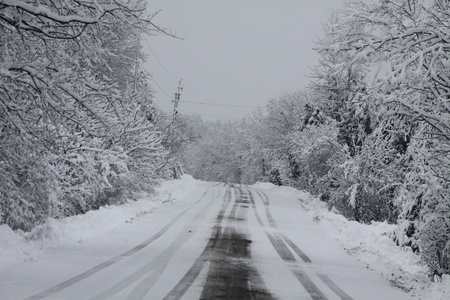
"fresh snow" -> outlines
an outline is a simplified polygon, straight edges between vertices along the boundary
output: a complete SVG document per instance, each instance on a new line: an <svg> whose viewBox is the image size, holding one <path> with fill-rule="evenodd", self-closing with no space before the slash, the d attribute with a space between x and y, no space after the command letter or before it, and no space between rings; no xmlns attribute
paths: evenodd
<svg viewBox="0 0 450 300"><path fill-rule="evenodd" d="M38 227L29 233L25 233L19 230L14 233L8 225L0 225L0 269L22 261L35 261L40 259L53 248L64 248L64 245L69 245L75 243L83 243L83 241L99 236L132 221L140 216L150 213L156 208L166 203L170 204L177 203L181 205L188 203L186 198L195 188L195 180L189 176L185 176L180 180L166 181L157 188L155 195L143 195L139 200L130 202L119 206L106 206L94 211L90 211L85 214L64 218L66 219L50 219L44 224Z"/></svg>
<svg viewBox="0 0 450 300"><path fill-rule="evenodd" d="M156 227L153 231L169 222L164 213L175 209L179 211L192 205L200 196L205 184L185 175L179 180L166 181L157 189L156 194L119 206L109 206L81 215L59 220L51 219L30 233L15 232L5 225L0 227L0 296L2 300L2 289L13 283L4 280L10 270L15 267L56 258L73 255L76 249L80 251L85 243L91 245L93 240L99 240L97 244L101 245L102 238L112 231L137 222L144 217ZM406 248L397 247L388 235L396 226L385 223L375 223L367 225L347 220L342 216L329 211L324 203L304 192L288 187L280 187L267 183L257 183L249 188L265 191L273 200L273 196L296 200L286 203L298 203L304 210L302 217L307 216L314 232L319 232L332 237L344 251L366 265L367 269L372 270L381 278L392 285L406 291L416 299L430 299L441 300L448 299L450 294L450 276L444 276L441 282L431 282L426 275L426 268L421 264L419 257ZM283 275L281 270L265 270L274 274L268 278L268 286L281 289L290 285L289 279L278 277ZM265 249L255 249L262 238L256 232L251 234L255 241L252 250L256 260L262 260L267 253ZM186 240L186 247L192 247L192 257L196 257L202 248L194 246L196 239ZM131 236L124 236L128 241L124 248L115 251L121 253L138 244ZM117 255L117 253L109 253L107 249L102 249L102 256L95 258L100 261L109 255ZM281 216L286 212L273 208L274 216ZM78 274L84 266L81 261L78 269L74 267L73 274ZM188 268L182 261L178 262L180 270ZM289 220L285 219L286 224L279 222L280 228L284 230ZM200 291L194 289L189 292L199 296ZM267 263L260 265L264 268L271 267ZM205 274L201 275L199 281L204 280ZM291 237L296 231L291 231ZM52 269L45 272L51 273Z"/></svg>
<svg viewBox="0 0 450 300"><path fill-rule="evenodd" d="M391 284L407 292L418 299L446 300L450 298L450 275L444 275L441 282L431 282L427 275L426 266L420 261L420 257L407 248L398 247L388 234L395 230L395 225L384 222L374 222L370 225L348 220L344 217L329 210L324 202L306 192L297 190L291 187L278 187L268 183L257 183L251 187L266 191L275 190L283 193L287 197L294 197L298 199L304 209L317 224L321 228L334 238L347 253L366 264L367 268L378 272L382 278Z"/></svg>

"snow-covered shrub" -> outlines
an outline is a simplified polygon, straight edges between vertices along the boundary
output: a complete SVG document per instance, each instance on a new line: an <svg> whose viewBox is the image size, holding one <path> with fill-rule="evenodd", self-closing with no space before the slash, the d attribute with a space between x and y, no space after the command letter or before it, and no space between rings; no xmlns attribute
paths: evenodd
<svg viewBox="0 0 450 300"><path fill-rule="evenodd" d="M450 178L450 160L448 156L443 156L445 144L423 139L424 132L428 132L427 126L418 129L416 134L412 139L407 154L410 158L404 182L401 187L401 191L396 199L398 205L401 209L399 227L394 236L399 244L410 246L415 250L419 252L428 266L431 274L440 275L450 273L449 265L450 261L449 249L450 233L450 190L448 178Z"/></svg>
<svg viewBox="0 0 450 300"><path fill-rule="evenodd" d="M61 217L79 214L87 211L96 207L96 201L103 189L107 187L107 182L103 181L101 175L98 171L98 166L93 158L94 154L90 152L82 152L78 153L74 152L61 156L56 165L59 177L60 196L62 207L60 207L59 213L56 217Z"/></svg>
<svg viewBox="0 0 450 300"><path fill-rule="evenodd" d="M269 172L268 181L276 185L283 186L290 186L294 185L295 181L292 178L292 174L290 171L291 169L289 165L289 161L287 160L278 159L270 162L271 168Z"/></svg>
<svg viewBox="0 0 450 300"><path fill-rule="evenodd" d="M403 179L403 168L404 157L393 148L391 140L376 129L372 134L368 135L357 154L352 155L346 151L345 145L341 147L341 151L336 155L334 160L330 160L331 170L318 181L317 188L323 200L327 201L329 206L335 208L347 217L361 222L384 221L395 222L399 211L394 201L398 188Z"/></svg>
<svg viewBox="0 0 450 300"><path fill-rule="evenodd" d="M44 222L52 211L54 204L50 201L55 200L55 175L48 167L48 162L46 154L40 151L36 151L36 147L20 143L12 147L0 147L0 224L7 224L13 229L20 229L26 231L31 229L36 225Z"/></svg>
<svg viewBox="0 0 450 300"><path fill-rule="evenodd" d="M314 194L320 194L318 183L323 177L327 175L337 157L341 155L342 147L336 141L338 130L333 122L329 121L329 124L314 124L306 126L303 130L295 132L288 136L292 144L292 155L297 167L297 175L293 184L299 188L307 190Z"/></svg>
<svg viewBox="0 0 450 300"><path fill-rule="evenodd" d="M112 149L103 151L97 154L95 158L98 168L97 168L102 177L102 181L106 182L107 184L99 198L100 205L111 204L116 204L123 203L131 193L142 190L138 188L133 180L134 179L128 167L127 162L128 158L121 147L115 147Z"/></svg>
<svg viewBox="0 0 450 300"><path fill-rule="evenodd" d="M420 249L420 253L430 270L432 274L441 276L443 274L448 274L450 270L450 222L449 204L444 210L438 206L436 213L428 218L419 231Z"/></svg>

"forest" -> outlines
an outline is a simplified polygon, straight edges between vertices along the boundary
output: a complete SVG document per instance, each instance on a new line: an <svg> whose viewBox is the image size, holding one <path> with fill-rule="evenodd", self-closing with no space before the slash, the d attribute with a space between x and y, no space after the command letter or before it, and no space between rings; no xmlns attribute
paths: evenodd
<svg viewBox="0 0 450 300"><path fill-rule="evenodd" d="M160 181L186 172L201 180L246 184L264 181L305 190L327 203L329 209L358 222L386 221L397 225L397 231L389 233L399 246L411 248L422 257L432 275L450 274L450 0L409 0L351 1L331 15L315 48L320 58L311 72L309 86L303 90L289 92L270 99L266 107L255 111L243 120L211 123L203 122L199 117L179 114L174 118L165 116L157 107L149 76L142 66L145 57L140 44L142 35L162 34L176 37L170 31L155 24L143 1L0 0L0 222L16 230L29 231L49 218L62 218L96 209L104 205L124 203L153 188Z"/></svg>

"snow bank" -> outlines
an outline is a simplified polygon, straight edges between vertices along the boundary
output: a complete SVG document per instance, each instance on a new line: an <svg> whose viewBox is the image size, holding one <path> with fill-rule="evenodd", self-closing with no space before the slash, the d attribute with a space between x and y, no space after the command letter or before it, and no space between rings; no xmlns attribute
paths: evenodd
<svg viewBox="0 0 450 300"><path fill-rule="evenodd" d="M251 187L262 190L272 190L278 187L275 185L271 183L267 182L258 182L254 184ZM287 188L285 187L279 187L280 188Z"/></svg>
<svg viewBox="0 0 450 300"><path fill-rule="evenodd" d="M20 231L13 231L8 225L0 225L0 268L23 261L39 260L42 255L45 248L52 247L56 247L65 243L81 242L84 240L92 238L114 229L120 226L136 217L150 212L157 207L165 203L183 203L188 195L194 190L198 182L190 176L185 175L179 180L173 180L162 182L154 195L141 195L137 201L133 201L119 206L106 206L94 211L90 211L85 214L74 216L59 220L55 219L50 219L44 224L36 228L32 232L28 233Z"/></svg>
<svg viewBox="0 0 450 300"><path fill-rule="evenodd" d="M290 187L279 187L269 183L256 183L250 187L268 191L276 189L288 197L294 197L299 200L302 207L311 217L315 221L338 242L345 251L366 264L368 268L372 269L380 273L383 278L391 284L408 292L417 298L439 300L450 299L450 275L443 276L442 282L431 282L427 275L427 269L421 261L419 256L415 254L408 248L398 247L388 235L395 230L396 226L385 222L374 222L370 225L348 220L341 215L329 210L324 202L306 192Z"/></svg>
<svg viewBox="0 0 450 300"><path fill-rule="evenodd" d="M5 266L23 261L30 261L34 259L39 256L40 252L40 246L33 242L32 243L26 242L24 234L21 232L14 232L9 226L5 225L0 225L0 268Z"/></svg>

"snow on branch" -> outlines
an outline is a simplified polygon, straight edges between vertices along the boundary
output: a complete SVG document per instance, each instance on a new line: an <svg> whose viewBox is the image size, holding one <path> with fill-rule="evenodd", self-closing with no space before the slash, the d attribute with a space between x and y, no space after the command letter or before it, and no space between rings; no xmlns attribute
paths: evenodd
<svg viewBox="0 0 450 300"><path fill-rule="evenodd" d="M34 15L43 17L54 21L60 23L66 24L76 22L87 24L93 24L98 22L106 13L114 11L120 8L114 8L110 10L106 10L94 17L89 17L74 15L61 16L52 12L47 8L43 6L39 5L35 6L18 0L0 0L0 4L6 6L15 7L22 10Z"/></svg>

